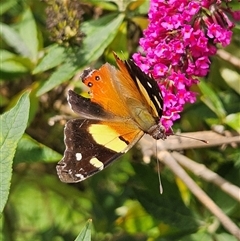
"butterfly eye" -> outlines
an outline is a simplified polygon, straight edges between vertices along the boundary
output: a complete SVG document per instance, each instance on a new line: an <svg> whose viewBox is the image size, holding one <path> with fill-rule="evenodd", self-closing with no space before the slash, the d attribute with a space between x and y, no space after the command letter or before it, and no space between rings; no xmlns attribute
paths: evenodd
<svg viewBox="0 0 240 241"><path fill-rule="evenodd" d="M93 85L92 82L88 82L87 86L90 87L94 86Z"/></svg>
<svg viewBox="0 0 240 241"><path fill-rule="evenodd" d="M99 75L98 77L97 75L95 78L96 81L99 81L100 79Z"/></svg>

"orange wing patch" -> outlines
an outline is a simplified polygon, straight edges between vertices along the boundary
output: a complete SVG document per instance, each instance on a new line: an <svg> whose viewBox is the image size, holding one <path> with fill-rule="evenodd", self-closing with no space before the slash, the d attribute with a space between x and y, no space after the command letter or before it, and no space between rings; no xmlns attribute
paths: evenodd
<svg viewBox="0 0 240 241"><path fill-rule="evenodd" d="M83 79L83 83L89 87L91 96L91 101L96 103L102 106L108 112L110 112L114 114L119 117L128 117L129 115L127 110L122 99L113 84L112 76L116 76L119 71L115 68L107 63L106 62L99 70L95 70Z"/></svg>

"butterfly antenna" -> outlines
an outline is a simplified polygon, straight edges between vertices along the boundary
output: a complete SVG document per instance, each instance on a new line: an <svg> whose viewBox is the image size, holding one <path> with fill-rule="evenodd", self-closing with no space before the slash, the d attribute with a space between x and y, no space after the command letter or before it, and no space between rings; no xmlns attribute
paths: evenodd
<svg viewBox="0 0 240 241"><path fill-rule="evenodd" d="M210 143L206 140L193 137L182 135L177 134L173 133L172 135L185 138L191 139L203 142L203 143L207 144Z"/></svg>
<svg viewBox="0 0 240 241"><path fill-rule="evenodd" d="M210 143L206 140L198 138L188 136L177 134L175 134L172 128L168 129L171 131L166 135L170 136L171 135L181 137L190 139L200 141L206 144Z"/></svg>
<svg viewBox="0 0 240 241"><path fill-rule="evenodd" d="M160 171L160 161L159 161L157 153L158 153L157 146L157 140L155 140L156 145L154 146L156 146L156 150L157 164L158 175L159 183L159 189L161 195L163 192L163 188L161 180Z"/></svg>

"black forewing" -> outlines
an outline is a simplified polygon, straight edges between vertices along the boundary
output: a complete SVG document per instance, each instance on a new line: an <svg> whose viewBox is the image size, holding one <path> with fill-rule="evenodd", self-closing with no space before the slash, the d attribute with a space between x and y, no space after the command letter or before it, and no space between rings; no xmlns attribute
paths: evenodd
<svg viewBox="0 0 240 241"><path fill-rule="evenodd" d="M68 93L68 101L70 105L72 110L76 113L80 115L81 118L93 119L98 120L109 120L114 118L111 114L106 112L103 107L99 105L96 103L92 102L90 98L86 98L82 96L78 95L78 94L71 90L69 90Z"/></svg>
<svg viewBox="0 0 240 241"><path fill-rule="evenodd" d="M104 146L99 144L93 139L91 134L88 131L88 127L93 124L98 124L100 121L92 120L88 120L74 119L67 122L64 132L65 132L65 142L66 148L63 159L58 163L57 168L57 172L59 177L61 181L66 182L78 182L83 180L91 176L97 172L102 170L93 166L90 162L91 159L95 157L104 164L104 168L109 165L112 161L123 154L109 149ZM77 152L82 155L81 160L77 161L76 157Z"/></svg>
<svg viewBox="0 0 240 241"><path fill-rule="evenodd" d="M140 88L138 81L139 80L142 86L143 86L147 93L150 99L154 105L157 111L159 117L163 116L162 115L163 109L163 100L161 92L157 83L153 78L146 74L137 66L136 66L132 60L128 60L130 61L124 61L128 71L135 83L137 88L141 91Z"/></svg>

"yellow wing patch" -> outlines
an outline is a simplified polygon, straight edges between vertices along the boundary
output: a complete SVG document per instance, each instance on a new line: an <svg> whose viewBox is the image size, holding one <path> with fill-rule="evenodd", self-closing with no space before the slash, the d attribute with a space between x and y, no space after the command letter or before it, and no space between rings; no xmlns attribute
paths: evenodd
<svg viewBox="0 0 240 241"><path fill-rule="evenodd" d="M97 143L106 147L116 152L120 152L126 148L127 146L127 144L123 141L119 139L120 134L110 126L101 124L93 124L89 126L89 132L92 136L92 137L96 142Z"/></svg>
<svg viewBox="0 0 240 241"><path fill-rule="evenodd" d="M98 123L89 125L88 130L92 137L96 143L103 146L116 152L121 152L123 153L130 149L142 136L144 133L138 127L127 122L126 123L122 122L121 123L115 122L100 122Z"/></svg>

